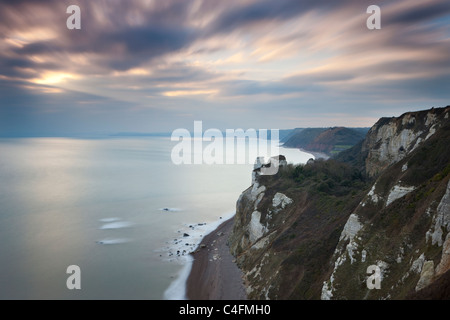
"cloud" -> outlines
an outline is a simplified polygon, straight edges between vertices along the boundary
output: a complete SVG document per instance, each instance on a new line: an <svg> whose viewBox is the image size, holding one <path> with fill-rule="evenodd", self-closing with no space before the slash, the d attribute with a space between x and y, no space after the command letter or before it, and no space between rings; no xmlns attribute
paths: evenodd
<svg viewBox="0 0 450 320"><path fill-rule="evenodd" d="M176 2L169 9L148 11L148 16L138 25L127 23L129 15L139 8L127 7L120 5L112 10L101 8L99 3L87 2L82 6L82 29L78 31L68 30L65 26L65 22L62 18L67 17L65 11L53 11L53 19L47 23L59 33L56 37L48 39L24 39L25 43L19 47L9 48L15 56L50 55L54 57L73 54L91 54L100 57L93 62L109 69L125 70L157 57L177 51L191 43L195 38L195 33L182 25L183 21L175 20L161 23L161 17L156 15L162 11L174 14L171 10L180 11L180 2ZM17 21L18 31L12 33L20 33L21 28L29 28L38 23L42 23L42 20L37 21L34 15L27 26ZM37 13L41 13L48 17L49 7L36 9ZM27 13L31 10L15 8L16 11L23 10ZM61 10L61 5L54 7ZM57 22L61 23L57 28Z"/></svg>
<svg viewBox="0 0 450 320"><path fill-rule="evenodd" d="M323 11L331 11L342 6L353 3L357 3L356 1L344 0L338 2L336 1L319 0L313 1L304 1L281 0L277 1L265 0L260 1L253 1L244 5L240 5L233 6L223 12L212 24L210 28L210 33L223 33L249 26L255 25L259 26L263 23L274 21L281 22L307 14L310 10Z"/></svg>
<svg viewBox="0 0 450 320"><path fill-rule="evenodd" d="M450 14L450 3L447 1L429 1L425 2L419 2L419 5L410 8L406 8L402 10L397 15L388 16L385 20L386 25L398 24L414 24L426 22L430 20Z"/></svg>
<svg viewBox="0 0 450 320"><path fill-rule="evenodd" d="M33 129L56 120L70 124L84 130L95 129L94 121L88 120L90 116L96 118L110 107L113 111L101 125L119 131L145 121L160 129L192 118L176 116L186 114L234 126L238 112L240 122L276 123L281 127L286 119L331 119L336 109L347 112L350 126L352 119L373 119L384 110L401 110L438 103L445 104L450 97L447 83L450 66L450 44L449 37L450 5L444 0L415 1L407 0L386 0L381 3L382 30L369 31L366 27L368 0L278 0L233 0L214 2L209 0L121 1L76 1L81 9L81 30L68 30L65 23L68 16L65 10L71 1L50 0L46 1L2 1L0 9L0 80L4 86L0 100L2 112L14 123L24 119L35 119ZM251 116L252 111L263 110L257 118Z"/></svg>

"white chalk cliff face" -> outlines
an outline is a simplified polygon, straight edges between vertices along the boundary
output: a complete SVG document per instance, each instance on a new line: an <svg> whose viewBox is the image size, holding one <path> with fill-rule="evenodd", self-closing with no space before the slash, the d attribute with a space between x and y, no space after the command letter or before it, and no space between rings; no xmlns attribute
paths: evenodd
<svg viewBox="0 0 450 320"><path fill-rule="evenodd" d="M254 211L251 216L251 218L250 223L248 227L249 235L249 240L251 244L255 243L256 241L257 240L263 236L266 230L264 226L261 223L261 213L257 211Z"/></svg>
<svg viewBox="0 0 450 320"><path fill-rule="evenodd" d="M265 210L264 216L258 207L265 196L266 186L260 184L258 177L262 174L260 170L264 165L259 157L255 163L252 175L252 185L241 194L237 202L237 216L242 219L235 221L234 238L240 238L238 242L234 241L234 245L232 245L232 253L240 252L244 251L258 243L254 248L260 248L268 241L258 241L270 232L270 224L273 214L293 203L293 200L281 193L276 193L272 200L272 208ZM282 160L276 162L280 168L286 166L286 159L282 156ZM251 215L244 214L251 210Z"/></svg>
<svg viewBox="0 0 450 320"><path fill-rule="evenodd" d="M444 230L450 230L450 181L447 187L446 192L438 206L436 214L433 217L433 222L432 226L426 235L427 237L427 241L430 241L432 245L436 245L441 246L443 245L443 235Z"/></svg>
<svg viewBox="0 0 450 320"><path fill-rule="evenodd" d="M395 185L391 190L388 196L387 202L386 203L386 207L394 201L404 196L414 190L416 188L413 186L405 186Z"/></svg>
<svg viewBox="0 0 450 320"><path fill-rule="evenodd" d="M355 214L351 214L345 225L340 237L340 241L350 240L351 241L355 238L356 234L361 230L362 226L362 225L359 221L358 216Z"/></svg>
<svg viewBox="0 0 450 320"><path fill-rule="evenodd" d="M343 229L332 259L332 271L323 284L321 298L325 300L332 299L347 299L351 286L357 286L357 281L347 273L350 268L360 269L359 279L368 279L363 270L370 265L383 265L385 281L389 283L388 287L383 286L376 298L389 299L396 295L402 286L414 285L409 290L418 291L426 287L450 269L450 183L448 173L438 173L430 180L418 181L416 185L408 185L401 180L407 176L412 182L415 176L407 161L418 163L413 152L428 143L427 142L446 121L450 112L448 109L437 116L432 111L427 114L407 114L397 118L380 120L369 132L365 142L366 148L370 148L366 162L367 174L374 175L387 169L375 182L354 212L350 215ZM366 292L362 298L368 298L373 292L361 289L360 295ZM400 164L387 170L388 165ZM399 215L398 210L406 211L403 215ZM429 224L429 229L423 229ZM416 155L420 159L424 156ZM385 231L391 227L392 231ZM415 126L420 122L420 127Z"/></svg>
<svg viewBox="0 0 450 320"><path fill-rule="evenodd" d="M252 267L243 270L247 285L247 294L251 296L253 293L268 299L268 294L273 288L272 283L274 278L279 274L271 268L270 263L272 258L269 252L269 245L277 233L277 222L284 213L283 210L292 205L295 201L279 191L274 195L266 195L267 187L260 182L261 173L258 169L262 166L261 160L256 162L252 175L252 185L242 193L236 205L236 210L235 223L232 234L229 241L230 246L230 250L237 258L238 264L244 264ZM279 161L280 171L286 164L286 160ZM266 279L263 274L272 274Z"/></svg>
<svg viewBox="0 0 450 320"><path fill-rule="evenodd" d="M412 151L416 149L421 144L426 141L435 133L441 122L440 120L434 113L430 112L424 117L417 113L407 113L398 118L382 118L370 129L363 144L362 150L368 152L366 163L366 171L371 177L379 173L388 166L401 160Z"/></svg>
<svg viewBox="0 0 450 320"><path fill-rule="evenodd" d="M274 197L272 202L272 206L276 209L275 210L282 209L286 208L285 207L293 202L294 201L285 195L279 192L277 192Z"/></svg>

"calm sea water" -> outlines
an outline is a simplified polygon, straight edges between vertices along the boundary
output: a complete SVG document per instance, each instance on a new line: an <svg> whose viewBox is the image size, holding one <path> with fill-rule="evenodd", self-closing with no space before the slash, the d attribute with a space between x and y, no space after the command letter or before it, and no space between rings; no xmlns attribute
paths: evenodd
<svg viewBox="0 0 450 320"><path fill-rule="evenodd" d="M88 140L60 138L33 138L29 139L0 139L0 299L168 299L167 289L183 290L173 285L179 277L186 260L172 259L166 250L190 224L205 223L211 226L221 218L233 213L238 195L251 184L251 165L173 165L170 155L174 143L168 138L110 139ZM81 290L69 290L65 284L69 276L66 272L69 265L79 265L81 272ZM293 149L281 151L296 162L304 162L312 156Z"/></svg>

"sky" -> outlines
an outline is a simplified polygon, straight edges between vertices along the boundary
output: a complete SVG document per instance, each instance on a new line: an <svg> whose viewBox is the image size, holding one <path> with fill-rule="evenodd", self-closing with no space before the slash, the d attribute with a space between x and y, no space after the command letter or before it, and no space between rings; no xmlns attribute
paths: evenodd
<svg viewBox="0 0 450 320"><path fill-rule="evenodd" d="M137 0L85 0L0 0L0 136L16 136L98 134L125 132L170 132L178 128L193 129L194 121L203 121L203 128L236 129L280 129L337 126L362 127L372 126L381 116L400 116L405 112L450 105L450 0L155 0L151 1ZM381 30L368 30L366 23L371 14L366 12L369 5L378 5L381 10ZM81 29L68 29L66 23L71 14L66 12L69 5L80 6Z"/></svg>

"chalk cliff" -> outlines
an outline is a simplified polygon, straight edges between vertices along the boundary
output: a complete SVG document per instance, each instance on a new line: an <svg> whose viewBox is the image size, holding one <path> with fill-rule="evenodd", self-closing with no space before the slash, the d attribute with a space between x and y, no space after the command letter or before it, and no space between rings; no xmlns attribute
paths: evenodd
<svg viewBox="0 0 450 320"><path fill-rule="evenodd" d="M311 161L304 165L294 166L283 163L276 175L261 175L258 170L254 171L252 185L244 191L237 202L234 230L229 240L231 251L245 275L248 297L252 299L413 299L419 297L445 297L450 283L450 123L450 107L408 113L396 118L382 118L371 128L362 142L338 155L335 159ZM367 272L369 266L376 266L379 272L380 289L368 289L367 282L371 274Z"/></svg>

